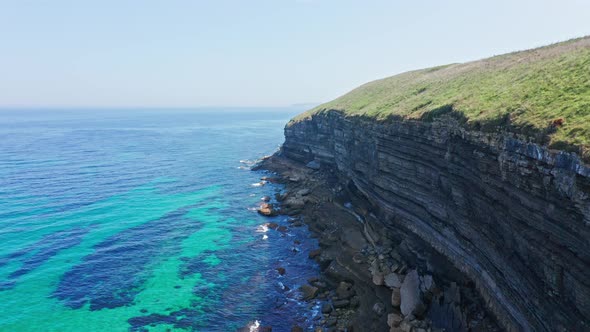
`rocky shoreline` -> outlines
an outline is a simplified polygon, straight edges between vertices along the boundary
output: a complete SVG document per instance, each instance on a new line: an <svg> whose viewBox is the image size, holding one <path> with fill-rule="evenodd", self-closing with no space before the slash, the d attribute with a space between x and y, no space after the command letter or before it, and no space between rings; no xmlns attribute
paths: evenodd
<svg viewBox="0 0 590 332"><path fill-rule="evenodd" d="M312 331L402 331L406 332L447 331L500 331L499 327L492 315L484 309L484 303L477 293L473 284L440 256L440 265L445 266L449 273L435 274L423 268L407 254L407 240L401 240L384 230L375 230L366 219L371 213L369 203L351 187L343 184L336 172L313 161L306 165L283 157L278 153L261 161L253 170L266 170L272 173L260 180L283 183L285 190L276 194L274 198L266 197L258 210L260 214L268 216L285 215L292 226L307 225L313 237L317 237L319 248L310 252L308 258L316 261L322 272L320 276L308 279L308 283L298 288L302 299L321 312L314 321ZM292 331L308 331L309 327L293 326ZM254 330L271 330L271 326Z"/></svg>

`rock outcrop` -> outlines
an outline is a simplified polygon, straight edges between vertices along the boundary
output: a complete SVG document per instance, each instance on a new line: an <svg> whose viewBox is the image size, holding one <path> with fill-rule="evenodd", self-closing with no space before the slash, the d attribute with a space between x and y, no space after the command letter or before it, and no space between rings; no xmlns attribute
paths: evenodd
<svg viewBox="0 0 590 332"><path fill-rule="evenodd" d="M473 282L476 290L504 328L516 331L531 331L590 330L590 170L573 154L548 150L513 134L500 132L488 133L466 130L450 117L442 117L430 122L405 120L382 122L362 117L346 117L338 111L328 111L288 124L285 130L286 139L281 152L283 156L314 167L334 171L340 181L362 204L355 204L355 210L366 222L365 229L371 229L377 234L386 234L401 247L405 247L404 256L414 262L414 268L436 275L445 273L445 262L451 262L462 275ZM413 294L419 293L416 287L428 287L429 280L421 280L408 287ZM387 284L402 282L386 275L376 281ZM404 286L410 281L406 278L401 285L402 311L404 311Z"/></svg>

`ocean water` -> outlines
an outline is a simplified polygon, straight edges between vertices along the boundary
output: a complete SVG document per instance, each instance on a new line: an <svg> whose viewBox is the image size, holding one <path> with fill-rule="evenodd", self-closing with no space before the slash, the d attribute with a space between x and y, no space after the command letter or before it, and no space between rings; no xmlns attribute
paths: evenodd
<svg viewBox="0 0 590 332"><path fill-rule="evenodd" d="M285 233L270 230L262 225L269 220L288 225L284 217L264 218L253 210L264 196L282 190L277 184L257 185L264 174L248 170L248 165L257 158L274 152L282 141L284 124L301 109L269 110L241 109L162 110L54 110L0 111L0 331L230 331L256 320L278 331L290 330L293 324L307 324L311 319L307 305L299 301L295 289L318 272L306 255L316 244L308 238L305 227L291 228ZM280 266L287 268L286 276L279 276L275 269Z"/></svg>

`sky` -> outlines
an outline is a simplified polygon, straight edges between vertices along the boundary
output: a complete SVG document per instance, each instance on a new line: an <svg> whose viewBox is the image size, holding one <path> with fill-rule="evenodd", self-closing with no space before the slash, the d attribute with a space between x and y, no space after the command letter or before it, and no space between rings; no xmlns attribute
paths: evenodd
<svg viewBox="0 0 590 332"><path fill-rule="evenodd" d="M335 98L366 82L410 70L450 63L463 62L518 50L526 49L590 34L590 0L502 0L486 1L466 0L360 1L338 0L213 0L209 1L169 0L0 0L0 107L192 107L215 106L281 106L304 103L321 103Z"/></svg>

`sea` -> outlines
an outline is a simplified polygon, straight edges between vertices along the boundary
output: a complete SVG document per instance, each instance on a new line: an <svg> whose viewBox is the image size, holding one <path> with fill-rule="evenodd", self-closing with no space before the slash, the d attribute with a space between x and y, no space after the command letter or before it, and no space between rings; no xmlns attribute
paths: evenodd
<svg viewBox="0 0 590 332"><path fill-rule="evenodd" d="M317 308L301 300L296 288L320 272L306 256L317 244L305 227L288 227L288 231L280 232L266 226L269 221L289 226L287 217L263 217L255 211L262 198L283 191L281 185L260 180L266 173L249 170L259 157L274 153L283 141L283 129L288 120L303 109L289 108L116 109L0 109L0 331L232 331L245 326L272 326L273 331L289 331L293 325L311 325ZM286 268L284 276L278 273L278 267Z"/></svg>

